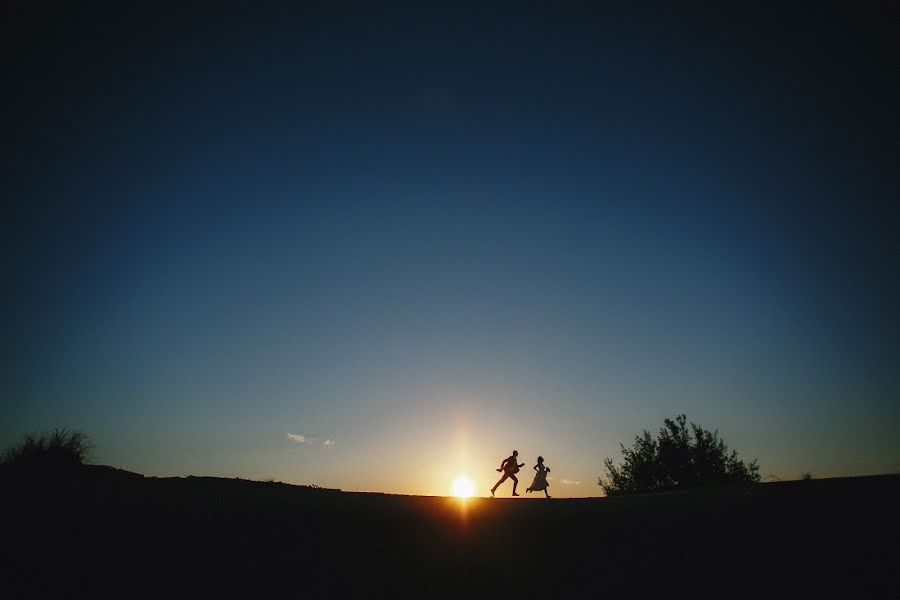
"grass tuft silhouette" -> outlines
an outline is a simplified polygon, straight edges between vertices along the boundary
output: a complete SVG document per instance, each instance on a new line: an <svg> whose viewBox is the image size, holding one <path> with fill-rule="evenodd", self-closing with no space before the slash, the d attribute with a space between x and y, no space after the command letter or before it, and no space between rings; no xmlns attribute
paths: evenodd
<svg viewBox="0 0 900 600"><path fill-rule="evenodd" d="M93 446L86 434L78 431L71 431L65 428L56 428L50 434L42 433L38 436L27 433L24 440L7 449L2 455L2 463L25 467L63 467L81 465L89 462Z"/></svg>

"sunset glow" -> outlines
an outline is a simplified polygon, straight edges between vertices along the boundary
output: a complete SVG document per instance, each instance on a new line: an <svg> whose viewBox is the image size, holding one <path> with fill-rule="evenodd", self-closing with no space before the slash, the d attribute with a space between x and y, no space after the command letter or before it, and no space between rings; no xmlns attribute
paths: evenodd
<svg viewBox="0 0 900 600"><path fill-rule="evenodd" d="M474 482L465 475L461 475L455 479L452 484L452 492L453 496L461 498L467 498L473 495L475 487Z"/></svg>

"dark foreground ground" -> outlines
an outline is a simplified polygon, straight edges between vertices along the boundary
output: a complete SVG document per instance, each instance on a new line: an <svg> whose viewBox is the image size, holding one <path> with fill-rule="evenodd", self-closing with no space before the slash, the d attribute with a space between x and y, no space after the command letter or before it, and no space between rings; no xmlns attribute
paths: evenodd
<svg viewBox="0 0 900 600"><path fill-rule="evenodd" d="M653 597L809 597L900 598L900 475L763 484L755 487L679 492L623 498L579 500L501 499L456 499L345 493L278 484L207 478L147 478L104 466L48 476L1 471L3 597L180 597L397 597Z"/></svg>

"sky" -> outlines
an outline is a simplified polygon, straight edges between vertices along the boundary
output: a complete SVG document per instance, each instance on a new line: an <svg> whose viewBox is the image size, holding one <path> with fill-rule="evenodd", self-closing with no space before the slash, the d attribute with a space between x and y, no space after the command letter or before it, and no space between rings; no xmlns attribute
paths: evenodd
<svg viewBox="0 0 900 600"><path fill-rule="evenodd" d="M157 476L204 475L278 480L351 490L446 495L455 476L466 473L486 496L501 460L517 449L527 472L544 455L554 496L597 496L605 456L620 460L620 446L680 413L719 434L768 479L900 472L900 210L897 9L886 2L843 6L624 6L598 3L243 3L38 6L18 1L3 9L4 112L0 265L0 447L54 427L80 429L95 442L95 462Z"/></svg>

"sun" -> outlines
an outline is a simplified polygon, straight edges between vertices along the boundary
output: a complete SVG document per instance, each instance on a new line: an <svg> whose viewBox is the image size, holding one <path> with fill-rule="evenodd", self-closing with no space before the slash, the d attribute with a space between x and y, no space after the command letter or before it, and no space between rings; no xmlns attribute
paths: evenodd
<svg viewBox="0 0 900 600"><path fill-rule="evenodd" d="M465 475L460 475L452 482L452 492L455 497L463 498L467 498L473 495L475 488L474 482Z"/></svg>

